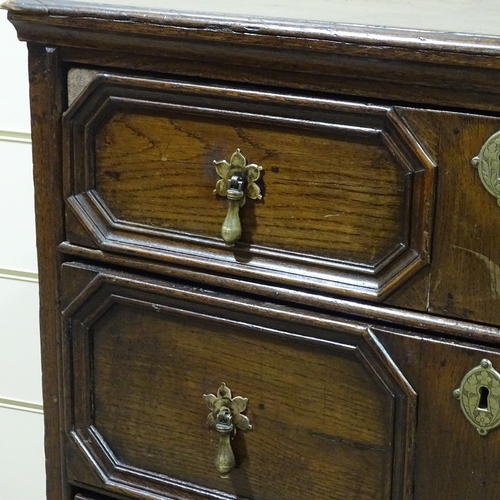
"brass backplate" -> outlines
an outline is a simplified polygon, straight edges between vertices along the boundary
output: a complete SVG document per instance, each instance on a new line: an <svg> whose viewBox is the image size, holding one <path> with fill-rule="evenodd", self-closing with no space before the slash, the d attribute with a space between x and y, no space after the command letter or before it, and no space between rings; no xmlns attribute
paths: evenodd
<svg viewBox="0 0 500 500"><path fill-rule="evenodd" d="M493 367L491 362L487 359L483 359L479 365L468 372L463 379L459 388L454 391L454 396L459 400L463 412L468 421L475 427L479 434L484 436L491 430L500 425L500 375Z"/></svg>
<svg viewBox="0 0 500 500"><path fill-rule="evenodd" d="M500 131L494 134L485 142L480 151L478 156L472 159L472 166L478 169L479 176L483 185L489 193L493 195L497 200L497 202L500 206Z"/></svg>

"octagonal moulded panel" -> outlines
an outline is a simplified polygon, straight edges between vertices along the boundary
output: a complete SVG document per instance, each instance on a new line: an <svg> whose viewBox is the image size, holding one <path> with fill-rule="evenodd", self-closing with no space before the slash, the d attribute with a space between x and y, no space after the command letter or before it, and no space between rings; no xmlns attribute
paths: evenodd
<svg viewBox="0 0 500 500"><path fill-rule="evenodd" d="M269 91L90 72L80 93L72 89L73 101L65 115L65 194L67 202L67 241L72 244L222 273L359 297L381 300L428 262L434 186L434 162L399 112L389 106L371 105ZM240 210L242 237L234 247L225 246L220 234L229 201L213 194L218 178L213 161L227 160L239 148L249 162L263 167L258 183L263 194L262 200L248 200Z"/></svg>
<svg viewBox="0 0 500 500"><path fill-rule="evenodd" d="M277 499L286 490L288 500L298 500L308 496L317 500L345 499L355 491L357 500L409 500L412 496L412 469L416 423L416 393L365 325L302 312L297 310L177 284L159 281L80 264L66 264L63 268L63 282L68 284L63 297L67 337L64 383L73 403L67 414L67 470L71 481L140 499L163 498L220 498ZM202 395L216 391L223 381L233 390L233 394L248 398L246 413L253 427L250 431L239 431L232 442L237 464L228 479L221 479L213 463L219 439L207 425L208 410Z"/></svg>

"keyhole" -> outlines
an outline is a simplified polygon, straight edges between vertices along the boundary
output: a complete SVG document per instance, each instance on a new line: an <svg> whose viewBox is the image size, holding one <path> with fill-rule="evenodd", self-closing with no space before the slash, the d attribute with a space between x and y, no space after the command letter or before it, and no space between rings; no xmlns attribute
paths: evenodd
<svg viewBox="0 0 500 500"><path fill-rule="evenodd" d="M479 393L480 397L478 407L478 409L483 410L488 410L488 403L489 389L483 386L479 388Z"/></svg>

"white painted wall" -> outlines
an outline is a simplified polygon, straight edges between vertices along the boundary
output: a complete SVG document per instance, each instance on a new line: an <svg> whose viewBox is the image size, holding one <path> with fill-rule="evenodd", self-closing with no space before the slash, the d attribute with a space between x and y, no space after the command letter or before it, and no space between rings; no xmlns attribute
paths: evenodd
<svg viewBox="0 0 500 500"><path fill-rule="evenodd" d="M0 79L0 130L30 133L27 64L27 53L25 44L18 41L13 27L7 20L7 11L0 11L0 65L2 72Z"/></svg>
<svg viewBox="0 0 500 500"><path fill-rule="evenodd" d="M2 71L0 78L0 318L0 422L0 498L16 500L45 500L45 479L43 445L43 422L38 314L38 289L35 242L32 171L26 46L17 40L15 30L7 20L5 11L0 11L0 67Z"/></svg>

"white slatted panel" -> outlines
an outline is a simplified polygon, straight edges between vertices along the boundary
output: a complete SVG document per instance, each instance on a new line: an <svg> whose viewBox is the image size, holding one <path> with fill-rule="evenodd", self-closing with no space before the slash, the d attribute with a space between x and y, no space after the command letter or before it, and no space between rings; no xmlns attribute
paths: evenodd
<svg viewBox="0 0 500 500"><path fill-rule="evenodd" d="M42 400L41 383L40 348L38 322L38 283L5 278L0 280L0 317L2 318L0 334L0 399L8 399L41 404ZM0 455L3 450L0 445ZM0 441L1 439L1 426L0 428Z"/></svg>
<svg viewBox="0 0 500 500"><path fill-rule="evenodd" d="M0 130L30 133L30 123L28 93L28 80L26 44L18 41L14 27L7 20L7 11L0 11L0 66L1 70L0 85Z"/></svg>
<svg viewBox="0 0 500 500"><path fill-rule="evenodd" d="M0 269L12 269L27 272L36 272L37 268L36 259L35 234L33 190L31 150L30 144L2 141L0 136Z"/></svg>
<svg viewBox="0 0 500 500"><path fill-rule="evenodd" d="M0 498L7 500L45 500L45 482L43 440L43 414L14 410L0 407L0 434L1 438L0 457Z"/></svg>
<svg viewBox="0 0 500 500"><path fill-rule="evenodd" d="M45 489L45 464L43 448L43 425L39 334L38 327L38 293L34 221L32 167L31 155L27 63L27 53L25 44L18 41L14 28L7 20L5 11L0 11L0 157L0 319L0 458L0 498L11 500L46 500Z"/></svg>

